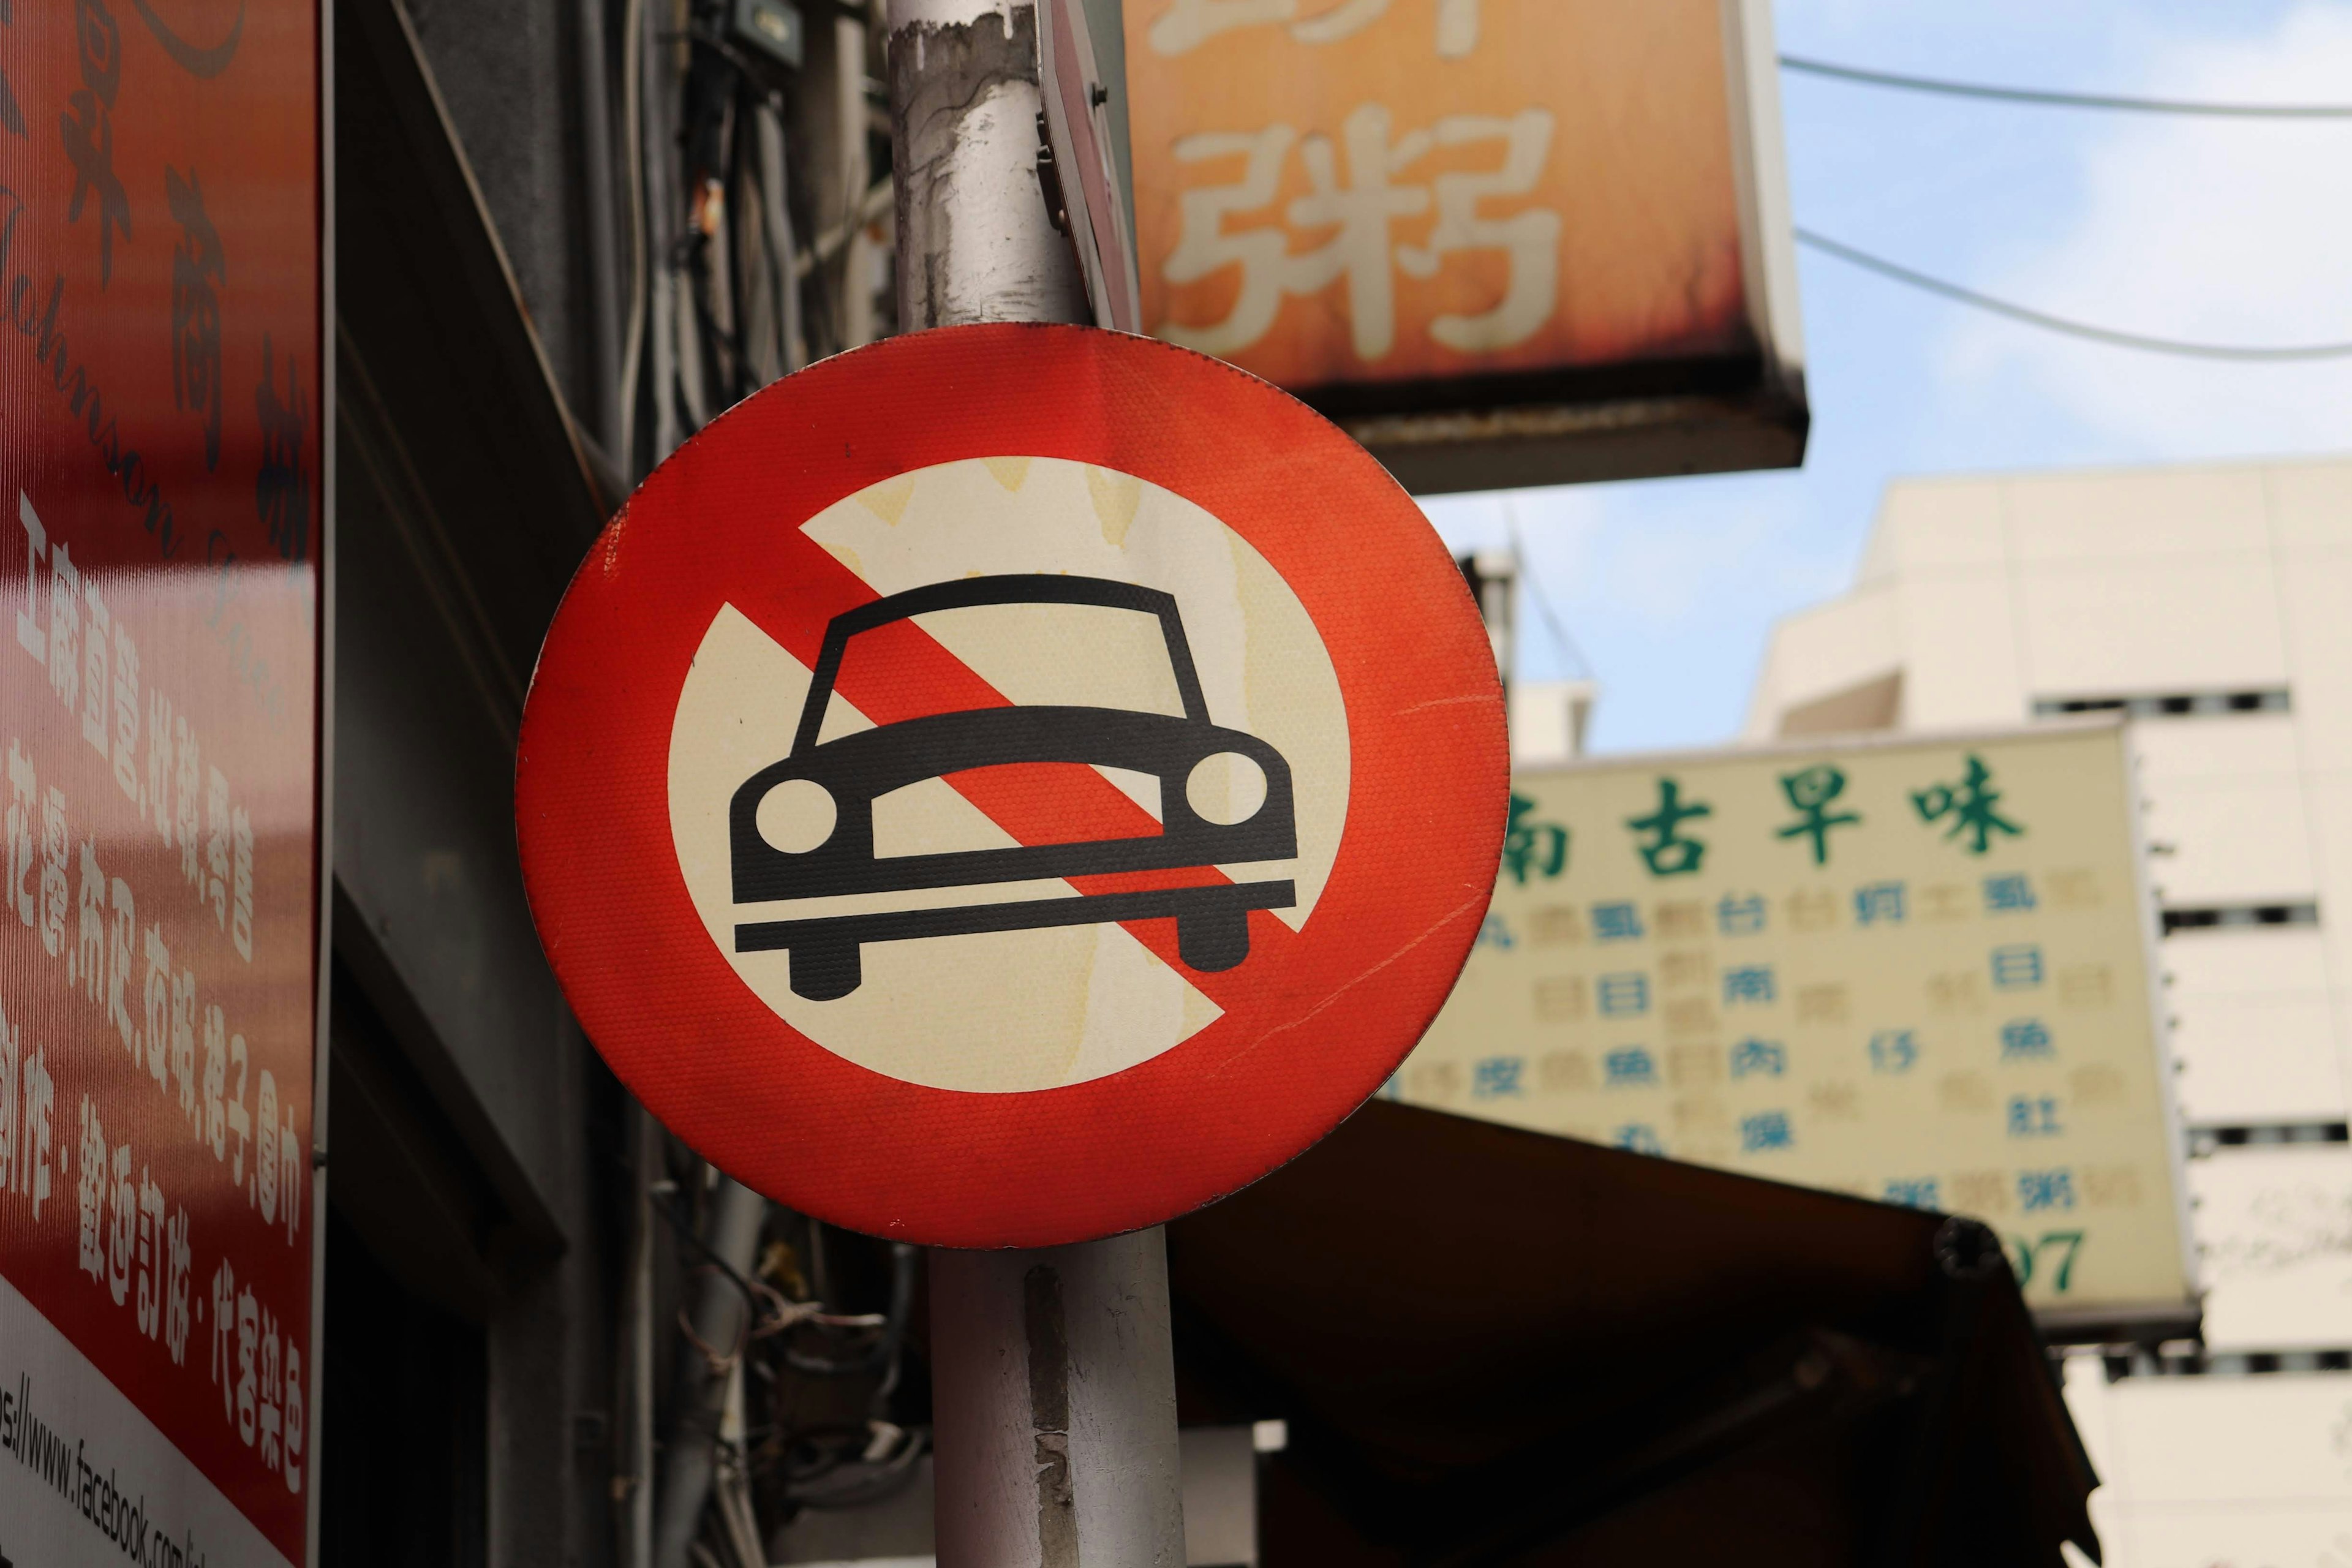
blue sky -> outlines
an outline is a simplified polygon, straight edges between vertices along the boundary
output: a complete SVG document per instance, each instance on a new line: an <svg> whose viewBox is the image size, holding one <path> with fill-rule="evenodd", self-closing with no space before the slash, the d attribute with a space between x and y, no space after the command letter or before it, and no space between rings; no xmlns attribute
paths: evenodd
<svg viewBox="0 0 2352 1568"><path fill-rule="evenodd" d="M2326 451L2352 446L2352 361L2275 368L2176 360L2076 342L1948 303L1808 251L1799 253L1813 434L1802 470L1432 499L1430 516L1456 545L1504 542L1514 514L1532 574L1601 683L1591 741L1599 751L1710 744L1736 735L1769 626L1848 585L1885 483L1902 475L2172 462ZM2352 339L2352 121L2231 121L2046 109L1927 97L1784 75L1780 90L1797 221L1850 244L2020 301L2126 330L2207 341L2267 344ZM1965 7L1916 0L1781 0L1776 21L1782 49L1877 68L2070 89L2279 103L2352 101L2352 5L2257 0L1988 0ZM1535 679L1571 672L1572 661L1528 605L1519 673Z"/></svg>

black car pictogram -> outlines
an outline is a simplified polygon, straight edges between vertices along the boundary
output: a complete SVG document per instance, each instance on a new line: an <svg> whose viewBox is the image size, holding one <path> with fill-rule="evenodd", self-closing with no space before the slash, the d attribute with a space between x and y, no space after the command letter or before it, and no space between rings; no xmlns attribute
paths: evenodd
<svg viewBox="0 0 2352 1568"><path fill-rule="evenodd" d="M1211 723L1175 599L1167 593L1106 579L1052 574L980 576L917 588L844 613L829 624L790 755L753 774L732 796L730 821L733 898L738 904L1282 860L1297 855L1290 768L1276 750L1256 737ZM1181 715L1094 707L1019 705L924 715L818 742L850 637L916 616L971 605L1095 605L1155 616L1181 700ZM1248 910L1292 907L1296 885L1288 879L1157 889L743 923L735 928L737 952L790 952L792 990L809 1000L835 1000L859 987L863 942L1174 917L1182 963L1201 973L1233 969L1249 954ZM877 856L874 838L874 801L908 784L979 767L1030 763L1089 763L1151 775L1160 783L1161 830L1156 835L944 853ZM1206 821L1188 799L1187 783L1196 766L1224 753L1253 762L1265 780L1262 805L1240 823ZM821 787L834 806L831 830L820 842L795 851L770 843L759 828L760 807L776 789L798 781Z"/></svg>

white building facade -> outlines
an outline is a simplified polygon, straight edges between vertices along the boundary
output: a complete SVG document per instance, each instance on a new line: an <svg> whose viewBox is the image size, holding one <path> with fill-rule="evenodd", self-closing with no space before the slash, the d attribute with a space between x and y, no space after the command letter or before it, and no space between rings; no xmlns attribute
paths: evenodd
<svg viewBox="0 0 2352 1568"><path fill-rule="evenodd" d="M2120 709L2131 715L2153 883L2166 931L2160 951L2204 1299L2204 1342L2075 1356L2066 1363L2069 1402L2105 1484L2095 1506L2109 1563L2119 1568L2352 1568L2352 1147L2345 1138L2352 1080L2352 460L1905 481L1890 487L1853 590L1776 627L1751 701L1747 738L2014 724L2063 713Z"/></svg>

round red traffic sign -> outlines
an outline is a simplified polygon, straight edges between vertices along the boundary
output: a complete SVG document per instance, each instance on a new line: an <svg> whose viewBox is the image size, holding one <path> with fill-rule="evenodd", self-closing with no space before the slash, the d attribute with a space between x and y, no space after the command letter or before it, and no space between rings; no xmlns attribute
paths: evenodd
<svg viewBox="0 0 2352 1568"><path fill-rule="evenodd" d="M1283 392L1219 362L1153 341L1069 326L955 327L887 341L797 373L718 419L650 476L577 572L541 652L523 721L516 795L523 871L538 931L565 993L596 1046L651 1111L723 1170L788 1205L867 1233L950 1247L1048 1246L1157 1224L1235 1190L1303 1151L1381 1087L1444 1002L1484 918L1508 798L1501 697L1490 647L1459 571L1414 504L1355 442Z"/></svg>

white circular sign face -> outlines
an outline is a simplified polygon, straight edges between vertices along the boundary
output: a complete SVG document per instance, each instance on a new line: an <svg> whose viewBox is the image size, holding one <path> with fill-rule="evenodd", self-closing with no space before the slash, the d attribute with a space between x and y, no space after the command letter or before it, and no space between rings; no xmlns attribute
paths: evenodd
<svg viewBox="0 0 2352 1568"><path fill-rule="evenodd" d="M875 483L810 518L801 531L863 584L862 601L932 589L909 614L842 631L836 667L824 674L730 602L710 619L680 693L667 753L668 818L688 894L717 949L752 993L795 1031L866 1070L929 1089L1003 1094L1048 1089L1114 1075L1171 1049L1222 1016L1196 971L1226 968L1245 953L1181 927L1187 964L1171 964L1108 913L1078 923L1029 904L1228 884L1296 931L1308 922L1337 857L1349 802L1350 740L1339 679L1308 611L1257 549L1202 507L1134 476L1066 459L1006 456L944 463ZM885 787L854 800L801 775L747 793L762 771L845 737L889 727L950 766L867 769ZM793 866L870 811L872 887L743 900L747 858L779 868L763 890L791 895ZM1173 811L1198 842L1244 844L1286 811L1294 832L1255 839L1290 851L1275 858L1137 869L1119 861L1118 844L1157 839ZM942 879L919 866L987 868L987 852L1062 843L1073 847L1066 876ZM745 931L800 931L844 917L861 933L846 958L745 939ZM1026 710L992 727L1025 739L971 746L971 722L926 721L978 708ZM1162 763L1171 743L1197 757L1170 776Z"/></svg>

